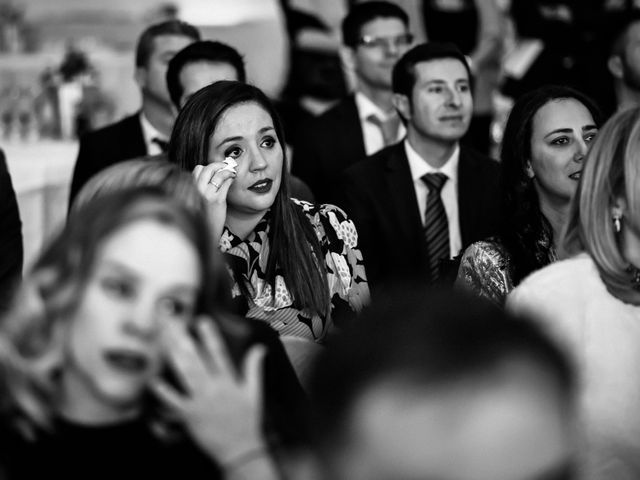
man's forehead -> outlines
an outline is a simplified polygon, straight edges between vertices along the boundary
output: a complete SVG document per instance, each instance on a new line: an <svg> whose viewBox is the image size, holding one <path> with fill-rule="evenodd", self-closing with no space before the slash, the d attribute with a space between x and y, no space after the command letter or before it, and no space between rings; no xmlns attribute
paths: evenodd
<svg viewBox="0 0 640 480"><path fill-rule="evenodd" d="M469 76L468 71L460 59L453 57L443 57L417 62L414 66L414 72L417 82L421 83L438 80L449 81L469 81Z"/></svg>

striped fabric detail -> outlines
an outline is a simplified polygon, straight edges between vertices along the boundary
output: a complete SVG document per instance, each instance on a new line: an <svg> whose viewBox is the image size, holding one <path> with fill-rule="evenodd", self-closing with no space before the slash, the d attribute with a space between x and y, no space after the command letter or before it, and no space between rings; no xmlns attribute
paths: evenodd
<svg viewBox="0 0 640 480"><path fill-rule="evenodd" d="M440 194L441 190L448 178L444 173L429 173L421 177L421 180L428 186L429 190L423 230L428 253L427 266L429 277L432 282L436 281L440 276L440 270L439 266L442 259L448 259L450 255L448 220L444 206Z"/></svg>

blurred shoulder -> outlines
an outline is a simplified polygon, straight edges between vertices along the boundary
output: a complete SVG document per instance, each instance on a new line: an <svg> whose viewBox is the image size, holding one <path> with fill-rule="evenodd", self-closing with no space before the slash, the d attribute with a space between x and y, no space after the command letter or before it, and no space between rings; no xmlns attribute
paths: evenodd
<svg viewBox="0 0 640 480"><path fill-rule="evenodd" d="M137 113L127 116L118 121L98 129L87 132L79 139L84 143L89 143L103 141L113 138L117 138L136 129L141 131L142 128L140 122L139 111Z"/></svg>

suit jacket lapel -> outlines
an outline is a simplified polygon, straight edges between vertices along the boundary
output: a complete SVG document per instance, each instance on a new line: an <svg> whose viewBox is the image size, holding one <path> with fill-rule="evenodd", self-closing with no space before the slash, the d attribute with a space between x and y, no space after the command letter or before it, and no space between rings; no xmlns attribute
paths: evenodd
<svg viewBox="0 0 640 480"><path fill-rule="evenodd" d="M462 244L467 245L471 236L472 238L478 213L479 197L481 194L481 186L478 182L482 177L477 175L476 170L476 164L470 156L469 152L463 147L461 147L458 168L458 203L460 228Z"/></svg>
<svg viewBox="0 0 640 480"><path fill-rule="evenodd" d="M346 161L345 167L365 158L366 154L364 143L364 136L361 125L359 115L354 96L350 96L344 104L344 108L341 113L344 120L337 125L344 129L337 138L340 138L343 144L341 150L350 152Z"/></svg>
<svg viewBox="0 0 640 480"><path fill-rule="evenodd" d="M130 158L148 155L147 146L145 141L140 118L140 111L128 118L126 124L123 129L126 144L130 150L127 152Z"/></svg>
<svg viewBox="0 0 640 480"><path fill-rule="evenodd" d="M390 202L392 209L391 213L397 220L397 224L401 233L400 238L406 238L422 255L426 255L422 234L422 224L417 203L417 200L403 141L390 147L391 151L387 164L387 181L389 198L380 201ZM406 248L408 245L399 245L399 248Z"/></svg>

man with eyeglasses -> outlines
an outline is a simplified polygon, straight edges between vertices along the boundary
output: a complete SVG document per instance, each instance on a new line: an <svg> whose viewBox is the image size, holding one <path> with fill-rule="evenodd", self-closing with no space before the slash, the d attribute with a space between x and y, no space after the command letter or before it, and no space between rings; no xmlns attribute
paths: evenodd
<svg viewBox="0 0 640 480"><path fill-rule="evenodd" d="M407 13L397 5L383 1L371 1L354 5L342 23L343 44L340 53L343 64L355 76L355 92L319 117L304 130L301 141L293 153L292 171L310 186L317 200L321 202L331 201L335 196L335 180L341 171L381 149L402 139L406 132L392 103L391 75L395 63L411 46L413 37L409 31L409 19Z"/></svg>

